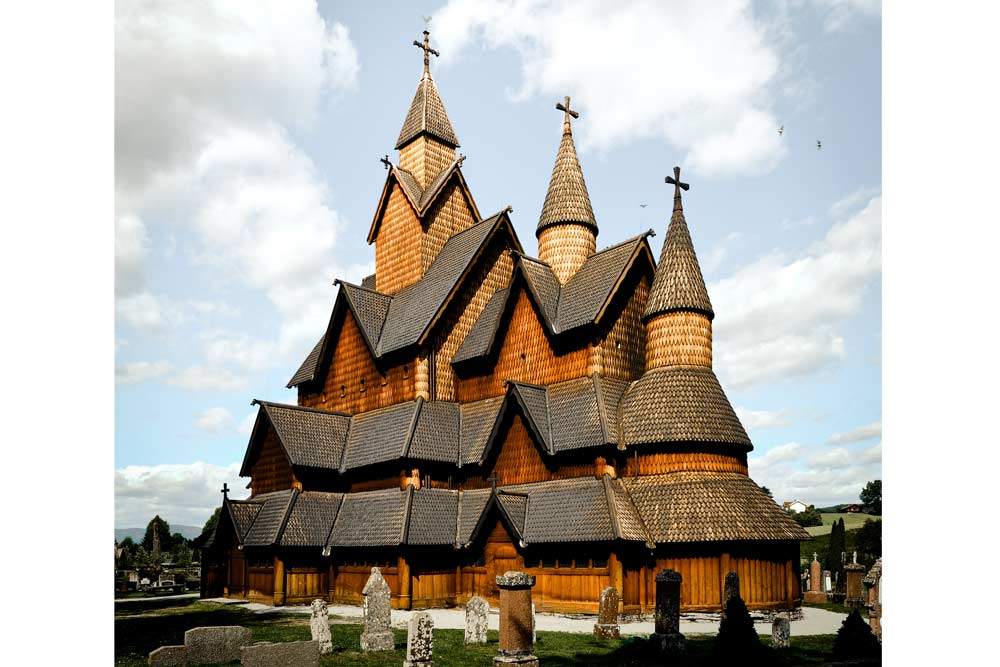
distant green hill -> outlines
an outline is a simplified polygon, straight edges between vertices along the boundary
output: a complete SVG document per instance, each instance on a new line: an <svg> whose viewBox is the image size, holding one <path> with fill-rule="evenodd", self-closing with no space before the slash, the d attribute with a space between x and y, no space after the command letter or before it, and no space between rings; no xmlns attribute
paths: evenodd
<svg viewBox="0 0 1000 667"><path fill-rule="evenodd" d="M134 542L140 542L145 534L145 528L115 528L115 540L119 542L127 537L131 537ZM170 524L170 528L172 532L179 532L187 539L193 539L201 534L202 528L198 526L194 526L179 524Z"/></svg>
<svg viewBox="0 0 1000 667"><path fill-rule="evenodd" d="M850 530L860 528L864 523L868 519L876 520L882 518L877 516L861 513L834 513L820 512L823 520L823 525L806 527L806 531L813 536L830 534L833 523L843 517L845 524L845 529Z"/></svg>

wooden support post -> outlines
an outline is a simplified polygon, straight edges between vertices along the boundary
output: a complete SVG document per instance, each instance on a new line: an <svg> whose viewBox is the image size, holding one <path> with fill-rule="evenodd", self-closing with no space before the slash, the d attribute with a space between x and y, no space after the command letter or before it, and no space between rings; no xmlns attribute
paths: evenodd
<svg viewBox="0 0 1000 667"><path fill-rule="evenodd" d="M623 571L622 564L617 551L613 549L609 556L608 563L610 583L611 587L615 588L618 593L619 599L619 612L621 612L623 607L624 594L623 585Z"/></svg>
<svg viewBox="0 0 1000 667"><path fill-rule="evenodd" d="M647 601L647 579L649 570L646 564L646 560L644 557L638 572L639 578L639 599L640 613L645 613L649 608Z"/></svg>
<svg viewBox="0 0 1000 667"><path fill-rule="evenodd" d="M286 600L285 589L285 564L281 557L274 555L273 560L274 587L273 596L273 602L274 606L284 606Z"/></svg>
<svg viewBox="0 0 1000 667"><path fill-rule="evenodd" d="M403 553L398 556L397 573L399 584L399 608L406 610L412 609L411 576L410 566L406 557Z"/></svg>

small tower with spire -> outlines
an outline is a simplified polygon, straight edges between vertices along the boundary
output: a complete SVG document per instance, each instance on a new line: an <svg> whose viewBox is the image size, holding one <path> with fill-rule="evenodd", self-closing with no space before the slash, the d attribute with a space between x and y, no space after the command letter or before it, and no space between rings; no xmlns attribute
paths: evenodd
<svg viewBox="0 0 1000 667"><path fill-rule="evenodd" d="M562 135L545 200L542 209L536 231L539 259L549 264L558 280L564 285L596 250L596 239L598 230L581 167L578 159L572 134L572 119L579 118L579 113L571 108L569 96L555 106L563 112Z"/></svg>
<svg viewBox="0 0 1000 667"><path fill-rule="evenodd" d="M714 314L683 211L682 193L691 187L680 180L680 167L674 167L673 176L667 176L665 182L674 186L673 211L655 274L643 319L647 328L646 361L647 371L659 367L682 365L712 367L712 322Z"/></svg>
<svg viewBox="0 0 1000 667"><path fill-rule="evenodd" d="M395 146L400 152L400 166L413 175L421 187L425 187L433 178L450 165L455 158L455 151L459 143L430 71L430 55L439 56L439 52L430 46L430 32L424 29L422 42L414 40L413 44L423 50L423 72Z"/></svg>

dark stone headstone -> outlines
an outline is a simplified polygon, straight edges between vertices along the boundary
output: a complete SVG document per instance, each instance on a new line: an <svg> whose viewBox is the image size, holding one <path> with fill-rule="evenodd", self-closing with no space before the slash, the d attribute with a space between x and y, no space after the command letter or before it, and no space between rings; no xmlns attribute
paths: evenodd
<svg viewBox="0 0 1000 667"><path fill-rule="evenodd" d="M240 660L240 649L251 644L251 631L241 626L210 626L193 628L186 631L184 637L188 665L199 665L232 662Z"/></svg>
<svg viewBox="0 0 1000 667"><path fill-rule="evenodd" d="M681 587L682 576L677 571L667 569L659 571L655 578L656 588L655 631L651 638L661 652L666 654L675 655L684 652L684 637L679 631Z"/></svg>
<svg viewBox="0 0 1000 667"><path fill-rule="evenodd" d="M272 667L278 665L285 667L318 667L320 658L320 642L313 640L274 643L262 642L241 648L241 666L246 667Z"/></svg>
<svg viewBox="0 0 1000 667"><path fill-rule="evenodd" d="M772 645L776 648L788 648L790 645L790 620L786 614L777 614L772 623Z"/></svg>
<svg viewBox="0 0 1000 667"><path fill-rule="evenodd" d="M517 665L521 667L538 667L538 659L533 653L533 614L531 596L531 590L535 583L535 576L517 571L508 571L504 575L496 577L496 583L500 591L500 618L499 651L494 660L495 667L502 667L508 665Z"/></svg>

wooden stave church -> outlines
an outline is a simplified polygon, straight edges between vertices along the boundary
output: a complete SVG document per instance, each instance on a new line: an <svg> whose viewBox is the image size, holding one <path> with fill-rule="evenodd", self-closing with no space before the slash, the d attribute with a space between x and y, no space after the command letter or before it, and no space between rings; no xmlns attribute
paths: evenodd
<svg viewBox="0 0 1000 667"><path fill-rule="evenodd" d="M790 608L800 604L798 542L809 536L749 478L746 462L751 443L712 370L712 308L685 220L677 169L673 211L658 263L654 262L647 232L597 252L598 229L573 141L570 98L563 103L562 135L537 231L539 258L526 255L510 222L511 207L482 219L464 177L458 140L430 72L428 34L424 32L424 70L398 139L399 164L386 163L387 174L367 239L375 245L376 271L359 285L336 281L338 292L326 330L287 385L298 390L298 406L256 401L259 409L240 473L250 478L248 499L225 499L218 525L202 551L202 592L277 605L307 603L318 597L339 603L357 603L372 565L379 565L392 590L392 606L403 609L459 605L478 593L497 604L494 575L520 568L538 576L533 598L539 610L594 613L601 588L618 588L626 614L653 610L656 572L669 567L682 573L682 609L718 611L726 572L739 572L742 597L752 609Z"/></svg>

